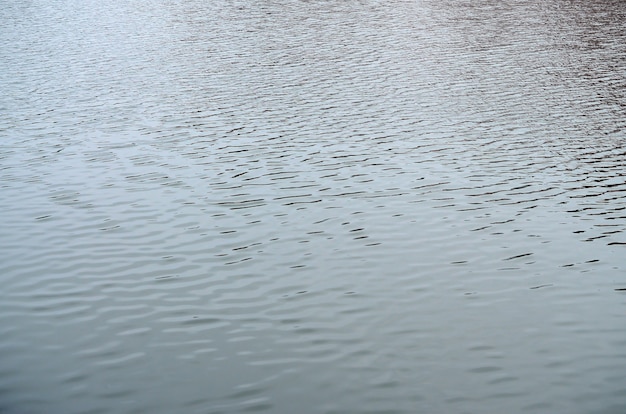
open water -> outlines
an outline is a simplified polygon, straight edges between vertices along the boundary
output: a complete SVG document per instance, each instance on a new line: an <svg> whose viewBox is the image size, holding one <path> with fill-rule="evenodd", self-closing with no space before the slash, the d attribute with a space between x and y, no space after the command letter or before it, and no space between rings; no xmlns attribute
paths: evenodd
<svg viewBox="0 0 626 414"><path fill-rule="evenodd" d="M0 7L0 414L198 413L400 413L404 414L509 413L623 414L626 410L626 2L618 0L167 0L1 0Z"/></svg>

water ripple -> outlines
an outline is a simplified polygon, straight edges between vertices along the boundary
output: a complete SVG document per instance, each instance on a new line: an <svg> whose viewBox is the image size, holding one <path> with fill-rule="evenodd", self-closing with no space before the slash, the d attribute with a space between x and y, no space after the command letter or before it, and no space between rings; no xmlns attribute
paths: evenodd
<svg viewBox="0 0 626 414"><path fill-rule="evenodd" d="M251 2L247 0L164 2L138 0L101 4L91 0L8 4L0 10L0 112L0 208L3 212L0 265L4 295L0 307L0 412L94 413L121 412L299 412L624 412L624 335L620 323L626 303L623 250L626 243L625 80L624 3L616 0L587 3L496 1L315 1Z"/></svg>

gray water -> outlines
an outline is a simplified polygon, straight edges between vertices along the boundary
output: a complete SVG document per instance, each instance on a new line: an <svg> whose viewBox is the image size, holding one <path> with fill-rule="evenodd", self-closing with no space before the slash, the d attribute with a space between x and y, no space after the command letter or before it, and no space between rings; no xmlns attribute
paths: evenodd
<svg viewBox="0 0 626 414"><path fill-rule="evenodd" d="M626 413L626 221L626 2L562 0L308 0L110 0L3 0L0 5L0 286L0 414L145 413L568 413Z"/></svg>

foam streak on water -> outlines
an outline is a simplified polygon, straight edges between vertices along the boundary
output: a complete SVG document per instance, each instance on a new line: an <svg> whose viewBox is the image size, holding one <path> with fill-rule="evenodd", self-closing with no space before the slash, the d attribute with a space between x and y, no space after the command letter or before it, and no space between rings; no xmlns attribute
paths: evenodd
<svg viewBox="0 0 626 414"><path fill-rule="evenodd" d="M100 2L40 1L10 2L0 7L0 284L0 412L4 414L153 413L611 413L626 412L626 260L626 3L619 1L357 1L141 0Z"/></svg>

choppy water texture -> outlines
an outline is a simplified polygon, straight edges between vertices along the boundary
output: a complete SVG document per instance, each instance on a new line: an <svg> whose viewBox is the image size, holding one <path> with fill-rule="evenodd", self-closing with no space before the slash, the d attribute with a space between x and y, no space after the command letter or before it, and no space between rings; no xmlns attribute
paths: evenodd
<svg viewBox="0 0 626 414"><path fill-rule="evenodd" d="M620 0L339 1L253 0L7 1L0 8L0 207L2 222L0 233L0 410L1 414L144 413L515 413L620 414L626 412L626 289L626 5Z"/></svg>

